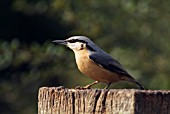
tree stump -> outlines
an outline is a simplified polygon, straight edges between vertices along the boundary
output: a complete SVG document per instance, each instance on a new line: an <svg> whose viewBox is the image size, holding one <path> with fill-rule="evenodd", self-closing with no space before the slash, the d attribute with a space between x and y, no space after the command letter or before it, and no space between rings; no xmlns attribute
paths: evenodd
<svg viewBox="0 0 170 114"><path fill-rule="evenodd" d="M145 90L125 89L87 89L83 90L75 89L69 89L61 87L42 87L39 89L38 100L38 114L170 114L170 91L168 90Z"/></svg>

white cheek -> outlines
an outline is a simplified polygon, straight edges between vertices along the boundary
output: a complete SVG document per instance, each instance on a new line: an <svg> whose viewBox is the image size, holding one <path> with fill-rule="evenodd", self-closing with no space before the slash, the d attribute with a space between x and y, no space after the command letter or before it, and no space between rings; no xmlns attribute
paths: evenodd
<svg viewBox="0 0 170 114"><path fill-rule="evenodd" d="M67 47L68 46L70 48L75 50L81 48L81 45L77 43L68 43Z"/></svg>
<svg viewBox="0 0 170 114"><path fill-rule="evenodd" d="M72 49L77 49L79 47L77 45L73 44L72 45Z"/></svg>

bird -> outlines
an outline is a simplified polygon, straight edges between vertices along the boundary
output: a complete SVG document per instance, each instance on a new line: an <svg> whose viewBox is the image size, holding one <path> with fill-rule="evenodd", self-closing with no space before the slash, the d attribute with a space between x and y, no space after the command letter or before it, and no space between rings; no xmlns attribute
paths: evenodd
<svg viewBox="0 0 170 114"><path fill-rule="evenodd" d="M92 83L87 85L88 86L80 87L83 89L90 89L91 87L92 86L101 82L101 83L105 83L108 85L104 88L107 90L112 83L116 83L122 81L126 81L131 82L136 85L139 89L144 90L144 87L127 72L119 62L97 46L97 45L92 42L92 40L85 36L80 36L82 35L78 36L74 36L70 37L65 40L57 40L51 41L58 44L60 44L65 45L70 48L74 52L75 56L76 63L79 70L85 75L94 80L96 80Z"/></svg>

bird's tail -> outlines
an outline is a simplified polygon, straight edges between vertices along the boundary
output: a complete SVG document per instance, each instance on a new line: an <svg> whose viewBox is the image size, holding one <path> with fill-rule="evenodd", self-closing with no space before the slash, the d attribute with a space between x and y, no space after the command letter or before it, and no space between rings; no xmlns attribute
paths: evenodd
<svg viewBox="0 0 170 114"><path fill-rule="evenodd" d="M127 75L125 78L125 76L121 78L124 80L132 82L132 83L136 84L136 85L139 89L144 90L144 87L141 85L143 84L141 84L130 75L129 74L127 78Z"/></svg>
<svg viewBox="0 0 170 114"><path fill-rule="evenodd" d="M135 83L139 89L144 90L144 88L138 81L134 80Z"/></svg>

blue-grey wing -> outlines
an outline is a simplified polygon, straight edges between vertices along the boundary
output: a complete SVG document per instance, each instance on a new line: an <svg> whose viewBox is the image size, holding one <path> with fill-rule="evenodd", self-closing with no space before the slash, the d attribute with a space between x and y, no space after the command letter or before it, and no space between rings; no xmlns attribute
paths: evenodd
<svg viewBox="0 0 170 114"><path fill-rule="evenodd" d="M132 78L130 74L128 74L128 72L124 69L123 68L121 64L116 60L114 59L110 56L106 54L100 54L102 53L96 54L98 53L94 53L89 56L90 59L104 68L112 72L115 72L121 75L127 76L131 78Z"/></svg>

